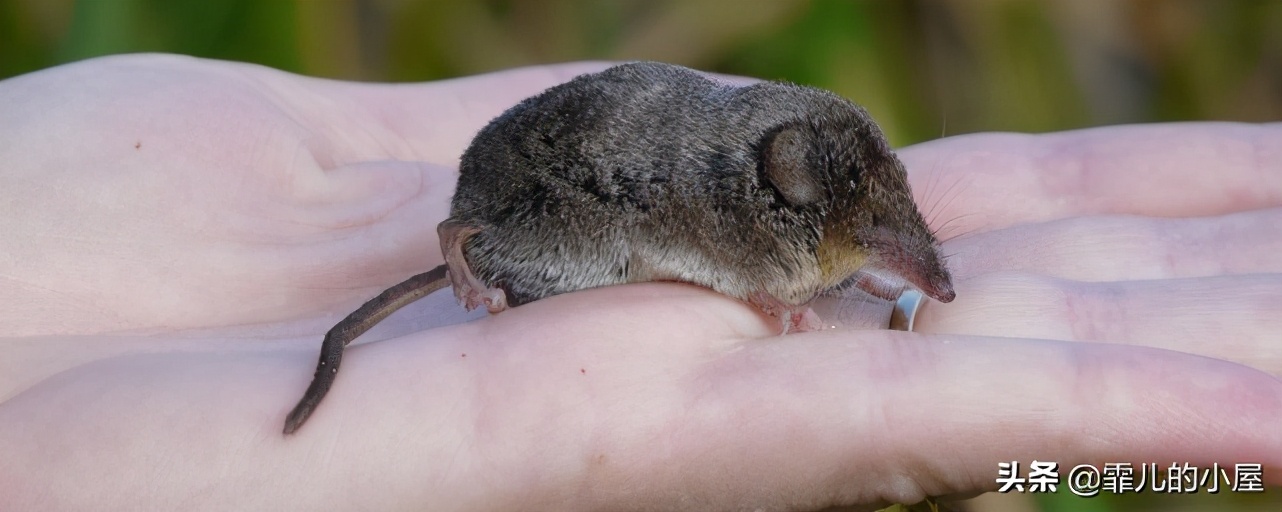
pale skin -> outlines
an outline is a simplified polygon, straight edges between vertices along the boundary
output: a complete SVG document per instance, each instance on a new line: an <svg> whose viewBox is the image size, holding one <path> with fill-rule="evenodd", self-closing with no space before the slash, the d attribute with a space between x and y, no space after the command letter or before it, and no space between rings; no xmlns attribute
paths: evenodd
<svg viewBox="0 0 1282 512"><path fill-rule="evenodd" d="M161 56L128 56L83 62L0 82L0 320L0 510L769 510L919 501L922 497L992 491L999 461L1118 462L1263 463L1268 482L1282 479L1282 147L1282 125L1192 124L1116 127L1043 135L984 134L949 138L901 150L919 202L946 241L958 297L952 304L929 303L918 318L919 333L847 331L775 336L779 326L746 304L680 283L629 285L562 295L482 318L463 317L447 291L434 295L350 348L335 387L305 427L289 438L279 432L284 416L310 381L320 337L335 321L391 284L442 263L434 226L446 216L458 155L484 122L525 96L602 65L588 63L523 69L452 81L396 86L321 81L240 64Z"/></svg>

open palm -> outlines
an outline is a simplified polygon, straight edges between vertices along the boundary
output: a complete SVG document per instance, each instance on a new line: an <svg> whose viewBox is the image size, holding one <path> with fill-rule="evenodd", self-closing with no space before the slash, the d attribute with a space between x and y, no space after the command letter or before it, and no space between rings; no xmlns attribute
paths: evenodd
<svg viewBox="0 0 1282 512"><path fill-rule="evenodd" d="M1044 136L980 135L951 138L903 150L919 200L935 222L966 234L946 243L959 294L954 304L928 304L917 321L921 333L841 331L773 337L774 326L751 307L700 288L676 284L627 285L561 295L470 322L443 292L392 318L351 349L334 390L296 437L280 436L281 421L310 379L320 335L332 323L384 287L441 263L434 226L446 216L458 156L477 129L515 101L603 64L549 66L419 85L375 85L316 80L249 65L142 54L86 61L0 82L0 209L0 277L0 488L0 509L227 509L371 510L650 509L661 510L816 509L991 490L999 461L1055 460L1064 468L1083 462L1260 462L1273 483L1282 475L1282 315L1282 222L1282 127L1209 124L1111 128Z"/></svg>

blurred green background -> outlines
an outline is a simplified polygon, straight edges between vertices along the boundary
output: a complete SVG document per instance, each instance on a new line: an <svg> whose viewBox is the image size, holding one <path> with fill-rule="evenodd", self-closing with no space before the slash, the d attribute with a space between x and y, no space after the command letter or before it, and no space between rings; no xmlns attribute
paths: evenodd
<svg viewBox="0 0 1282 512"><path fill-rule="evenodd" d="M0 79L87 57L123 52L160 51L253 62L308 75L367 81L424 81L523 65L583 59L662 60L707 70L787 80L831 89L868 107L896 146L971 131L1049 131L1107 124L1185 120L1282 121L1282 1L1102 0L1074 1L992 0L934 1L778 0L774 1L512 0L0 0ZM988 495L973 505L975 510L1117 511L1282 510L1282 491L1262 495L1128 496L1084 500L1067 496Z"/></svg>
<svg viewBox="0 0 1282 512"><path fill-rule="evenodd" d="M1282 120L1282 0L1213 1L1141 0L1034 1L1022 0L920 1L779 0L773 1L513 0L0 0L0 78L92 56L121 52L162 51L253 62L308 75L358 80L419 81L476 73L513 66L581 59L654 59L715 71L782 79L831 89L868 107L897 146L971 131L1049 131L1105 124L1202 119L1253 121Z"/></svg>

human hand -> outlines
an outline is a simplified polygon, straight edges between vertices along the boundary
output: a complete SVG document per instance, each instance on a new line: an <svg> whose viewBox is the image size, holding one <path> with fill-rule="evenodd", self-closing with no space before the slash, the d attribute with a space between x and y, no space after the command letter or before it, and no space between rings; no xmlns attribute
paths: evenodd
<svg viewBox="0 0 1282 512"><path fill-rule="evenodd" d="M1277 126L1197 125L1115 128L1041 136L984 135L954 138L904 150L920 201L939 224L952 219L971 236L947 242L959 295L953 305L927 304L918 319L919 334L881 331L808 333L780 338L752 308L705 290L676 284L629 285L557 296L474 322L425 330L350 348L342 378L304 430L290 439L279 436L279 423L310 377L320 334L332 321L389 284L440 262L432 227L445 216L454 159L478 127L510 103L593 66L532 69L424 85L380 86L312 80L236 64L146 56L93 61L22 78L22 105L38 104L3 153L15 166L3 176L10 223L36 264L13 256L4 274L25 283L1 304L22 306L24 293L46 300L5 320L29 338L7 338L0 373L0 454L0 488L0 508L129 507L239 509L779 509L899 501L992 489L998 461L1056 460L1062 463L1118 461L1263 462L1275 483L1282 463L1282 392L1275 317L1264 312L1279 290L1277 207L1282 198ZM1215 228L1232 228L1216 242L1235 250L1161 252L1152 232L1209 243ZM1171 255L1163 281L1131 282L1146 266L1125 261ZM1071 260L1043 248L1056 240L1080 241ZM1102 317L1108 296L1127 306L1125 314ZM161 149L153 162L128 160L154 143ZM83 92L75 77L92 77L102 90ZM1139 181L1148 185L1108 189L1110 180ZM398 334L414 314L387 320ZM129 330L150 330L151 336L99 336ZM1188 186L1213 168L1219 180ZM437 294L424 307L447 305L449 294ZM1164 307L1182 316L1159 323ZM1154 344L1213 358L1150 348Z"/></svg>
<svg viewBox="0 0 1282 512"><path fill-rule="evenodd" d="M7 164L1 182L5 213L0 228L10 239L0 271L9 281L0 294L0 309L22 321L8 325L8 334L21 335L144 332L292 321L348 304L408 275L441 262L433 225L447 212L459 154L479 127L519 99L601 65L582 64L520 70L505 75L416 85L371 85L312 79L254 66L162 55L106 57L5 80L0 108L6 123L0 127Z"/></svg>

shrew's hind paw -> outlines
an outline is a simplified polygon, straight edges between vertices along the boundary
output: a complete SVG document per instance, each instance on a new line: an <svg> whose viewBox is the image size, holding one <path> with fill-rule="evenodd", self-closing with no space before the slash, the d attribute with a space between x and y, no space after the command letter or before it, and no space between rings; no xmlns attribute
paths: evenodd
<svg viewBox="0 0 1282 512"><path fill-rule="evenodd" d="M438 225L438 234L456 299L469 311L484 305L490 313L498 313L508 308L505 292L501 289L490 287L476 277L471 270L464 253L465 243L470 237L482 231L483 227L448 219Z"/></svg>

